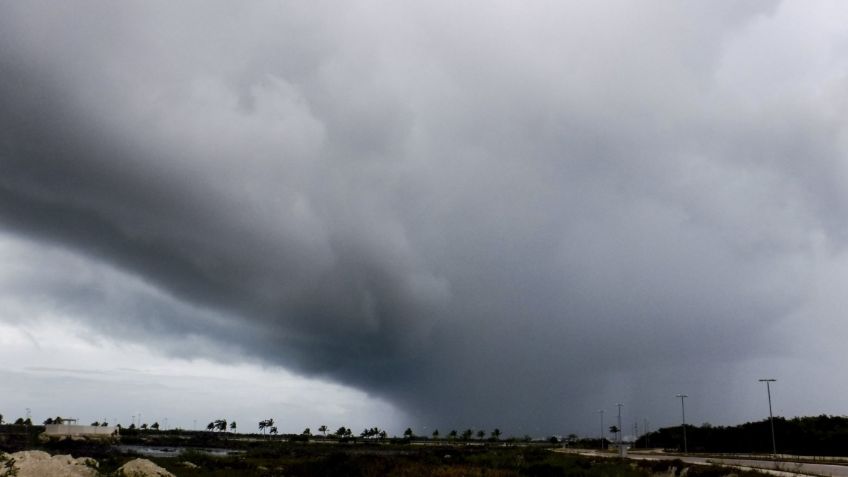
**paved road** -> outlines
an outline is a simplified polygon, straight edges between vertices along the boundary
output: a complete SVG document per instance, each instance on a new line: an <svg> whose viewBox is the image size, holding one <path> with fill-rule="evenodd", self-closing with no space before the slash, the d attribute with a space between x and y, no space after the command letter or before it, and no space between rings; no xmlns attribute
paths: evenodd
<svg viewBox="0 0 848 477"><path fill-rule="evenodd" d="M769 470L788 474L799 474L821 476L848 477L848 466L832 464L804 463L785 461L759 460L748 458L720 458L685 455L638 453L630 452L627 458L642 460L666 460L679 459L687 463L702 464L713 464ZM612 457L612 454L602 454L593 452L588 454Z"/></svg>
<svg viewBox="0 0 848 477"><path fill-rule="evenodd" d="M725 465L750 467L754 468L780 471L795 474L799 474L840 477L848 477L848 466L829 464L801 463L788 461L778 461L749 459L715 458L691 456L681 456L667 455L661 456L641 455L637 453L631 453L628 457L636 459L673 459L677 458L688 463L711 463Z"/></svg>

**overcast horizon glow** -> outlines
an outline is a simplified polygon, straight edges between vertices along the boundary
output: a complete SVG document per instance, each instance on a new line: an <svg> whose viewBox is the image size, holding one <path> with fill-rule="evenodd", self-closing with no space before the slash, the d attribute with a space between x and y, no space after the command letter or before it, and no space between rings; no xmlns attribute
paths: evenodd
<svg viewBox="0 0 848 477"><path fill-rule="evenodd" d="M244 422L274 416L287 433L321 425L427 429L502 428L505 435L597 434L597 410L624 403L626 430L648 418L652 428L677 423L676 393L687 393L687 421L729 424L768 416L760 377L774 377L775 415L844 414L842 381L848 278L848 7L842 2L405 2L136 2L0 2L0 377L0 414L15 418L30 406L40 418L65 413L91 420L137 414L207 422L221 417Z"/></svg>

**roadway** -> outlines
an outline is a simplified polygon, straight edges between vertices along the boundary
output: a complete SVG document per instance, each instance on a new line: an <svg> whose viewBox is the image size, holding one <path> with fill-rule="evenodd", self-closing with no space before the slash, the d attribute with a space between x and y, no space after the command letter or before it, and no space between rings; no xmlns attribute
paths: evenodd
<svg viewBox="0 0 848 477"><path fill-rule="evenodd" d="M848 466L835 464L811 463L788 460L779 460L744 458L718 457L689 455L647 453L629 451L627 458L638 460L668 460L679 459L684 462L688 463L706 465L719 465L740 468L748 468L766 471L771 474L784 476L795 475L807 475L835 477L848 477ZM579 453L585 455L608 457L615 457L615 454L589 451Z"/></svg>

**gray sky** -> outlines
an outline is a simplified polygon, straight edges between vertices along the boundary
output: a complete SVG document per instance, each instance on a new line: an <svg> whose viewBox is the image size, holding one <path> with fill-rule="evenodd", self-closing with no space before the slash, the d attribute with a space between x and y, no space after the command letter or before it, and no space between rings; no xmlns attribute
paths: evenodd
<svg viewBox="0 0 848 477"><path fill-rule="evenodd" d="M116 414L228 416L250 422L274 412L287 432L318 424L404 428L503 428L506 434L597 433L597 410L624 403L625 422L648 419L653 427L677 423L679 391L690 395L686 412L693 422L731 423L765 416L765 393L757 378L776 377L775 407L782 415L844 413L841 402L848 273L848 115L848 7L840 2L254 2L116 3L111 2L0 2L0 325L4 331L0 412L9 417L35 401L42 413L99 417L104 408Z"/></svg>

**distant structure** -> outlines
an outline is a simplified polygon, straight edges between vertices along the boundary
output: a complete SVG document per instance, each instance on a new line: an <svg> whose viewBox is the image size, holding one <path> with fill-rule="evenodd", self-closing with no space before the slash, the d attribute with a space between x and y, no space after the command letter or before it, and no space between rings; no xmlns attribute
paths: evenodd
<svg viewBox="0 0 848 477"><path fill-rule="evenodd" d="M43 435L48 438L104 438L117 437L119 433L117 426L105 426L77 425L78 419L70 418L61 418L58 424L46 424Z"/></svg>

